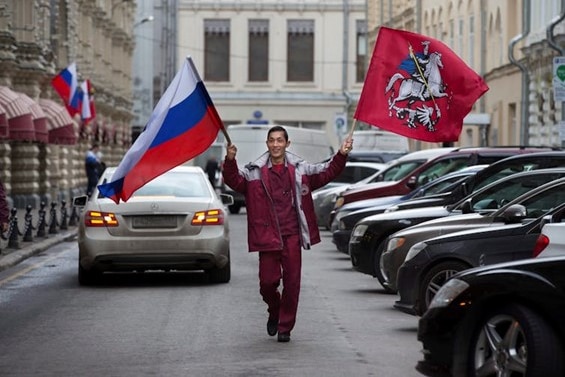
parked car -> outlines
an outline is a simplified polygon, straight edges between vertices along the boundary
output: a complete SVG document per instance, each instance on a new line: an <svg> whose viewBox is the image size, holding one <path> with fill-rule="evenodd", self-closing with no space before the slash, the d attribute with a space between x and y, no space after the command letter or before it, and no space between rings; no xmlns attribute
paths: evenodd
<svg viewBox="0 0 565 377"><path fill-rule="evenodd" d="M350 162L371 162L388 164L407 154L407 151L375 150L361 150L355 145L355 149L349 152L347 160ZM355 144L357 144L357 140L354 138Z"/></svg>
<svg viewBox="0 0 565 377"><path fill-rule="evenodd" d="M339 192L335 192L334 207L330 213L330 217L328 227L332 223L336 210L343 205L337 202L342 199L345 192L351 190L355 190L356 187L381 187L384 192L381 196L402 195L409 193L412 189L408 189L403 192L394 193L399 181L403 181L421 166L434 159L451 151L455 150L455 148L445 147L447 148L436 148L418 151L407 154L390 163L390 166L383 171L369 182L365 182L363 185L350 187L349 189L339 190Z"/></svg>
<svg viewBox="0 0 565 377"><path fill-rule="evenodd" d="M422 198L433 196L437 196L437 194L448 194L461 184L466 178L475 174L486 167L488 165L474 165L448 174L424 185L403 196L390 196L353 202L343 206L337 211L330 230L332 231L332 240L339 251L348 254L349 252L349 242L352 230L357 222L366 217L376 214L383 213L392 206Z"/></svg>
<svg viewBox="0 0 565 377"><path fill-rule="evenodd" d="M499 179L518 172L557 167L565 167L565 152L559 151L548 152L526 153L514 156L495 162L460 184L451 192L422 198L418 198L387 208L388 212L400 211L401 215L382 214L373 216L363 219L363 224L367 226L358 229L361 236L368 230L367 237L360 237L359 243L352 243L350 238L349 252L353 266L357 270L371 275L378 278L380 283L384 283L385 279L380 269L380 260L386 238L395 232L426 221L446 216L462 204L466 196L481 189ZM414 204L416 209L401 210L409 203ZM422 206L427 206L427 210L418 210ZM444 205L450 203L448 207L444 208Z"/></svg>
<svg viewBox="0 0 565 377"><path fill-rule="evenodd" d="M438 290L451 276L458 272L469 268L520 259L531 258L533 249L540 233L544 215L549 214L561 217L565 207L565 177L545 185L539 188L548 192L541 197L532 198L532 203L523 209L523 222L488 228L482 228L456 232L448 235L436 237L415 244L408 253L404 262L399 269L397 281L399 300L395 301L394 307L404 312L415 315L422 315ZM539 214L537 218L531 219Z"/></svg>
<svg viewBox="0 0 565 377"><path fill-rule="evenodd" d="M350 203L340 208L332 224L332 241L340 252L347 254L349 253L349 249L348 245L352 229L359 220L372 215L385 212L390 206L417 198L429 196L444 192L450 192L454 187L458 185L467 177L474 174L486 165L476 165L446 175L428 183L403 196L390 196L379 198L364 200ZM334 224L339 221L337 226Z"/></svg>
<svg viewBox="0 0 565 377"><path fill-rule="evenodd" d="M341 174L329 183L313 193L320 192L326 189L337 187L343 187L348 186L375 176L389 165L385 163L381 163L361 161L354 161L356 162L347 161L344 169Z"/></svg>
<svg viewBox="0 0 565 377"><path fill-rule="evenodd" d="M449 216L427 221L399 231L390 236L386 242L385 249L381 256L380 269L384 280L382 284L391 290L396 291L397 273L411 247L417 243L433 237L454 233L461 230L498 226L524 220L521 215L524 206L530 219L542 215L534 211L540 206L538 201L550 202L554 199L558 200L562 194L540 189L544 184L565 177L565 168L556 168L554 169L543 169L518 173L500 180L484 189L481 193L463 202L463 209L471 214L456 216ZM492 212L484 211L485 203L487 208L500 208ZM516 204L522 207L516 208Z"/></svg>
<svg viewBox="0 0 565 377"><path fill-rule="evenodd" d="M418 362L416 368L420 373L430 377L445 376L523 376L536 377L565 376L565 322L562 317L565 310L565 257L536 258L469 269L456 275L440 288L418 324L418 339L423 345L423 359Z"/></svg>
<svg viewBox="0 0 565 377"><path fill-rule="evenodd" d="M403 195L409 192L427 182L447 173L458 170L464 167L481 164L491 164L507 157L519 154L547 151L551 149L542 147L538 148L534 147L477 147L473 148L457 148L441 155L423 164L393 184L384 185L377 183L345 191L336 201L336 209L348 203L360 200L392 195Z"/></svg>
<svg viewBox="0 0 565 377"><path fill-rule="evenodd" d="M95 284L101 277L103 273L116 271L177 270L203 270L208 274L211 282L228 283L231 277L230 262L229 228L225 206L232 204L232 197L224 194L218 197L203 170L199 167L179 166L148 182L134 193L128 201L117 204L110 199L101 196L97 189L89 199L85 196L74 198L73 204L82 209L78 230L78 280L81 285ZM110 180L115 168L107 168L100 180L100 185Z"/></svg>
<svg viewBox="0 0 565 377"><path fill-rule="evenodd" d="M316 190L312 193L313 201L318 224L328 229L329 215L334 206L335 199L340 192L353 185L359 185L369 183L378 176L381 171L385 169L388 165L380 163L368 162L347 162L344 171L336 179L320 189Z"/></svg>
<svg viewBox="0 0 565 377"><path fill-rule="evenodd" d="M533 250L533 257L545 257L565 255L565 222L553 222L553 221L544 224L535 246Z"/></svg>

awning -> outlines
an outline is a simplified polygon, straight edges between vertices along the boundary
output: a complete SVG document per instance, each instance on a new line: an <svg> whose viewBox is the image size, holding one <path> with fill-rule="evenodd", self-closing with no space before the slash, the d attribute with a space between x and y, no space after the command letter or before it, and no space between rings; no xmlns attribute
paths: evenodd
<svg viewBox="0 0 565 377"><path fill-rule="evenodd" d="M52 100L40 98L39 103L41 107L47 116L48 124L48 139L49 143L58 144L73 145L77 143L78 137L78 128L74 120L70 116L66 108Z"/></svg>
<svg viewBox="0 0 565 377"><path fill-rule="evenodd" d="M22 100L26 103L28 107L31 112L35 130L35 140L42 143L48 143L47 117L40 105L28 96L25 94L21 93Z"/></svg>
<svg viewBox="0 0 565 377"><path fill-rule="evenodd" d="M13 91L9 88L4 86L0 86L0 107L3 107L6 112L9 129L9 139L14 140L35 141L35 128L31 111L28 104L20 93Z"/></svg>

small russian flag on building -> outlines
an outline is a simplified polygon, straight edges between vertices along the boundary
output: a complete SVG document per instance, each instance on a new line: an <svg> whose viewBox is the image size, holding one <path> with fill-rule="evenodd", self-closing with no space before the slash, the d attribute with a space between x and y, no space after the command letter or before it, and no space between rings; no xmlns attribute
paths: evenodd
<svg viewBox="0 0 565 377"><path fill-rule="evenodd" d="M80 107L81 100L78 85L78 78L77 74L76 63L74 62L67 67L60 71L51 81L52 86L62 99L70 115L73 116L81 113L81 105Z"/></svg>

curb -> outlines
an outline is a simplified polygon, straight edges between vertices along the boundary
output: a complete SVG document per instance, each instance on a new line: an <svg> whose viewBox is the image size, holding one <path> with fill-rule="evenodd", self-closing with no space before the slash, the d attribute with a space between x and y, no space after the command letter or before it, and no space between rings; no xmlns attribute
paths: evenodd
<svg viewBox="0 0 565 377"><path fill-rule="evenodd" d="M51 236L40 241L26 242L20 244L20 249L9 249L5 248L0 251L0 271L2 271L18 264L29 257L36 255L55 245L75 238L77 234L77 230L75 229ZM9 250L13 250L6 254L2 254Z"/></svg>

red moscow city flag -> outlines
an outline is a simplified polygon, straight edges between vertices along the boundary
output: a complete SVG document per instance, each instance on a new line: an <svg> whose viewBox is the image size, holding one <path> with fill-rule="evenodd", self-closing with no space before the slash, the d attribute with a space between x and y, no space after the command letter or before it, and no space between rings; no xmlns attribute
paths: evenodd
<svg viewBox="0 0 565 377"><path fill-rule="evenodd" d="M457 141L461 132L464 118L471 110L477 99L489 89L481 77L475 72L447 46L441 41L411 32L381 27L377 39L354 118L374 126L414 139L431 142L450 142Z"/></svg>

